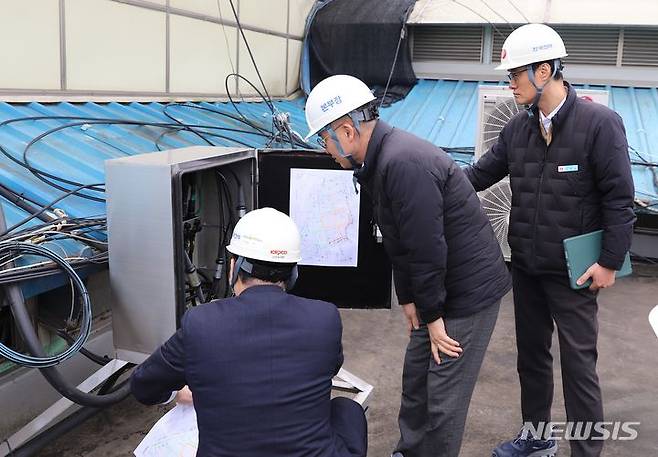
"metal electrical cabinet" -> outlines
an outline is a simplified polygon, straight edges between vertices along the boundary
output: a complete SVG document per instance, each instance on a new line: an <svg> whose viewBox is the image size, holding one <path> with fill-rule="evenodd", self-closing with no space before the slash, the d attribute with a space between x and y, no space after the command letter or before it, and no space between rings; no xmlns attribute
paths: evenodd
<svg viewBox="0 0 658 457"><path fill-rule="evenodd" d="M116 357L123 360L140 363L177 330L181 318L189 303L189 286L186 295L184 234L191 222L185 215L186 188L194 181L201 230L196 233L192 262L202 274L211 275L217 255L221 225L220 220L222 191L215 178L218 173L226 177L231 188L224 188L224 195L238 193L240 182L244 196L244 211L269 206L290 215L292 170L341 170L330 156L316 151L292 150L263 150L209 147L191 147L106 161L106 182L110 278L113 297L113 332ZM374 234L372 204L364 191L359 194L358 255L356 266L340 267L300 265L299 281L291 293L306 297L330 301L338 306L364 308L389 307L391 292L391 268L382 245ZM337 192L331 189L320 189L324 192Z"/></svg>
<svg viewBox="0 0 658 457"><path fill-rule="evenodd" d="M218 171L241 181L243 187L246 210L256 208L257 150L249 149L206 147L189 147L110 160L106 162L106 183L110 278L113 304L112 311L114 344L117 358L139 364L179 328L179 320L185 310L185 293L183 235L184 228L183 200L184 181L195 180L200 197L199 212L204 225L198 234L193 262L200 268L210 269L215 261L219 231L218 190L215 175Z"/></svg>

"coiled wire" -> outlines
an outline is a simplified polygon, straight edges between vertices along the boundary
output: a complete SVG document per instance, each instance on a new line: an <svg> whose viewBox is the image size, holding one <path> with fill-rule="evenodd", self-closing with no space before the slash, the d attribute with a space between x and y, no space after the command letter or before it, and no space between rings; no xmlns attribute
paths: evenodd
<svg viewBox="0 0 658 457"><path fill-rule="evenodd" d="M73 343L63 352L51 356L41 357L29 356L16 351L0 343L0 356L16 364L32 368L48 368L59 364L79 352L89 337L92 323L92 309L89 294L83 282L72 266L62 257L46 247L25 242L9 241L0 242L0 258L4 255L14 256L20 254L36 255L47 258L57 264L69 277L73 286L72 294L78 293L82 303L82 313L80 333Z"/></svg>

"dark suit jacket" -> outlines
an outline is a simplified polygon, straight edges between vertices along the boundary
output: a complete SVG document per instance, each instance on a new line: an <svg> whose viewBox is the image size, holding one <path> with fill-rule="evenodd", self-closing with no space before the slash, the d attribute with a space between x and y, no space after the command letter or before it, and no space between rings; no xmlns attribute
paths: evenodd
<svg viewBox="0 0 658 457"><path fill-rule="evenodd" d="M337 455L337 438L331 428L330 407L331 379L343 363L341 342L342 328L339 313L333 304L289 295L277 286L251 286L239 296L202 305L189 310L183 318L181 329L135 370L131 380L133 394L141 403L154 404L166 401L172 393L187 384L192 389L199 430L199 456L245 457L310 456L332 457Z"/></svg>

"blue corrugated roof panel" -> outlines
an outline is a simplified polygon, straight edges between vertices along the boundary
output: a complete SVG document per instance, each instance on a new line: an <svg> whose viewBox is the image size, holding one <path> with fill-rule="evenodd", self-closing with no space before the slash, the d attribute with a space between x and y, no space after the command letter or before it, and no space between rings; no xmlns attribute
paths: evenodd
<svg viewBox="0 0 658 457"><path fill-rule="evenodd" d="M405 99L382 110L381 117L393 125L413 133L437 145L444 147L473 147L476 138L477 102L477 88L479 84L493 84L481 82L436 80L420 80Z"/></svg>
<svg viewBox="0 0 658 457"><path fill-rule="evenodd" d="M52 129L69 124L78 124L47 135L28 149L26 158L31 166L76 182L91 184L104 182L104 161L108 159L172 148L206 144L203 139L189 131L177 131L153 126L97 124L73 119L41 119L13 122L0 127L0 144L10 156L20 161L24 160L24 150L30 141ZM25 104L0 103L0 122L21 118L49 116L77 117L91 119L112 119L153 123L174 123L165 114L165 103L84 103L78 104L63 102L52 104L31 103ZM166 109L169 114L188 124L216 127L205 131L222 135L209 137L214 144L220 146L234 146L265 147L269 139L248 131L242 123L215 113L184 106L174 106ZM3 155L0 159L0 179L3 184L28 198L46 204L63 193L38 179L32 173ZM56 205L72 217L94 216L106 213L104 203L71 196ZM239 108L246 117L257 122L269 130L270 119L268 107L263 103L240 103ZM291 113L295 126L304 126L303 100L274 102L279 110ZM238 116L228 103L197 103L192 106L215 110L233 116ZM11 225L27 215L19 210L7 208L7 224ZM100 196L92 191L85 194Z"/></svg>
<svg viewBox="0 0 658 457"><path fill-rule="evenodd" d="M157 127L122 124L96 124L92 122L61 119L42 119L14 122L0 126L0 144L10 156L20 161L29 142L50 130L74 122L78 124L45 136L28 149L27 157L30 164L44 171L81 183L102 183L104 179L104 160L165 149L208 144L192 132ZM240 117L229 103L193 103L188 106L168 106L162 103L36 103L0 103L0 122L26 117L59 116L98 119L114 119L168 124L173 122L167 114L187 124L210 127L202 130L219 135L211 137L212 143L221 146L235 146L266 147L269 140L250 129L234 118ZM504 84L472 81L420 80L406 98L381 111L382 119L445 148L473 148L475 144L477 115L477 87L481 84ZM610 106L623 117L627 131L632 160L658 162L658 95L657 88L592 86L589 88L606 89L610 92ZM45 205L63 193L39 180L29 171L2 155L0 159L0 183ZM105 215L105 203L70 196L57 205L73 218ZM638 196L658 203L655 169L637 165L632 168ZM304 98L274 102L278 110L290 113L292 128L303 135L307 131L303 112ZM244 102L236 104L242 115L270 130L271 121L269 109L264 102ZM25 212L0 199L4 205L8 226L27 216ZM471 155L456 153L459 161L470 161ZM78 247L67 245L69 252L75 252ZM90 195L101 196L93 192L86 192Z"/></svg>

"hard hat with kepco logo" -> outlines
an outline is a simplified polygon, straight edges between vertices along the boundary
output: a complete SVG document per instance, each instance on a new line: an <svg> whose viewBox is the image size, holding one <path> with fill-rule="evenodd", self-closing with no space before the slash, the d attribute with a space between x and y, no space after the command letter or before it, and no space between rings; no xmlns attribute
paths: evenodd
<svg viewBox="0 0 658 457"><path fill-rule="evenodd" d="M300 236L297 226L289 216L272 208L262 208L251 211L239 220L235 226L230 243L225 249L236 256L267 262L293 264L301 260Z"/></svg>
<svg viewBox="0 0 658 457"><path fill-rule="evenodd" d="M516 68L523 67L533 63L548 61L552 61L556 59L560 59L568 55L563 41L557 32L550 27L544 24L526 24L514 30L507 38L504 43L502 48L500 65L496 66L496 70L510 70Z"/></svg>

